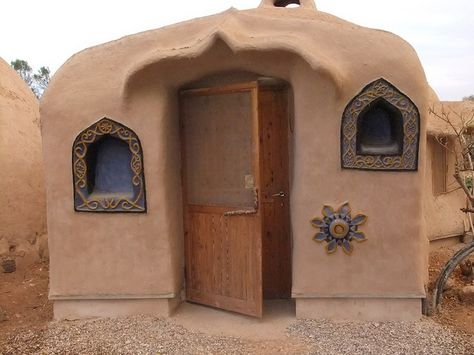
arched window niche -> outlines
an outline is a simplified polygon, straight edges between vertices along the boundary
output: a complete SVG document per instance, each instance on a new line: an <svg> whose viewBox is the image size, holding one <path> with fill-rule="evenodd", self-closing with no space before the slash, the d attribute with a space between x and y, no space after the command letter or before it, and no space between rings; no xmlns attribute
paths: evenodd
<svg viewBox="0 0 474 355"><path fill-rule="evenodd" d="M386 80L378 79L367 86L347 105L343 113L341 131L341 168L372 170L399 171L416 171L418 166L418 155L420 120L418 109L412 101Z"/></svg>
<svg viewBox="0 0 474 355"><path fill-rule="evenodd" d="M73 173L74 195L74 210L81 212L146 212L146 199L142 148L138 137L132 130L121 124L108 118L103 118L83 131L76 137L73 147Z"/></svg>
<svg viewBox="0 0 474 355"><path fill-rule="evenodd" d="M364 111L359 114L357 125L357 135L356 139L357 155L401 155L403 146L403 118L401 112L395 107L383 98L379 98L368 105Z"/></svg>

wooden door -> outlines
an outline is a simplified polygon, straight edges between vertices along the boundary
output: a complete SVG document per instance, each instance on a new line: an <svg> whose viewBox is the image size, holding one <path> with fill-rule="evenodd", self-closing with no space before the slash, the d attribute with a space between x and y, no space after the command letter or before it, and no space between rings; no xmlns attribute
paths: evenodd
<svg viewBox="0 0 474 355"><path fill-rule="evenodd" d="M289 175L288 128L289 121L288 104L288 86L283 84L274 84L259 86L259 104L258 108L261 125L261 141L262 171L261 181L262 193L261 207L263 216L262 260L263 264L263 293L265 299L291 298L292 272L292 254L290 228L289 203Z"/></svg>
<svg viewBox="0 0 474 355"><path fill-rule="evenodd" d="M182 145L186 269L186 294L189 301L216 307L258 317L262 317L262 214L259 204L259 187L261 171L258 108L258 86L256 82L243 85L187 90L180 92L180 106Z"/></svg>

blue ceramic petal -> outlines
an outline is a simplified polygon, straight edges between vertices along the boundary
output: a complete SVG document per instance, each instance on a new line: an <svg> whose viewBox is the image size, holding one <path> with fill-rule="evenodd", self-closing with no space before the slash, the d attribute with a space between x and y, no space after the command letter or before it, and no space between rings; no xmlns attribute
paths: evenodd
<svg viewBox="0 0 474 355"><path fill-rule="evenodd" d="M351 210L351 209L348 202L346 202L341 206L340 206L337 212L341 217L342 218L350 214Z"/></svg>
<svg viewBox="0 0 474 355"><path fill-rule="evenodd" d="M348 240L344 240L342 244L342 248L345 253L349 255L352 253L353 249L353 247Z"/></svg>
<svg viewBox="0 0 474 355"><path fill-rule="evenodd" d="M327 205L324 205L322 210L322 214L326 217L330 218L334 216L334 211L332 207Z"/></svg>
<svg viewBox="0 0 474 355"><path fill-rule="evenodd" d="M326 240L328 236L326 233L320 232L318 233L317 233L313 239L318 242L321 242Z"/></svg>
<svg viewBox="0 0 474 355"><path fill-rule="evenodd" d="M311 220L311 224L315 227L325 227L327 226L325 222L322 220L318 218L313 218L315 219Z"/></svg>
<svg viewBox="0 0 474 355"><path fill-rule="evenodd" d="M352 225L360 225L366 222L367 218L365 215L359 214L352 219L351 224Z"/></svg>
<svg viewBox="0 0 474 355"><path fill-rule="evenodd" d="M333 240L330 241L326 246L327 253L330 254L335 252L337 248L337 241L333 239Z"/></svg>
<svg viewBox="0 0 474 355"><path fill-rule="evenodd" d="M366 239L366 237L364 233L362 232L354 232L350 233L351 237L355 240L359 242L367 240Z"/></svg>

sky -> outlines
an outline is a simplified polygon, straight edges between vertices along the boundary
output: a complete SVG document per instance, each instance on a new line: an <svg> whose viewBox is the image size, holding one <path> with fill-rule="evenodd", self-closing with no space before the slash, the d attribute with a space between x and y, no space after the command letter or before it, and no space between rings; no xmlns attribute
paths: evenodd
<svg viewBox="0 0 474 355"><path fill-rule="evenodd" d="M258 7L260 0L173 0L166 1L136 0L84 0L78 1L56 0L24 0L20 1L3 1L0 8L0 57L9 62L17 58L27 60L33 68L48 66L53 73L73 54L86 48L131 34L194 18L221 12L231 7L242 9ZM372 0L315 0L318 10L326 12L363 26L391 31L408 41L418 53L430 84L442 100L459 100L463 97L474 94L474 0L396 0L392 1Z"/></svg>

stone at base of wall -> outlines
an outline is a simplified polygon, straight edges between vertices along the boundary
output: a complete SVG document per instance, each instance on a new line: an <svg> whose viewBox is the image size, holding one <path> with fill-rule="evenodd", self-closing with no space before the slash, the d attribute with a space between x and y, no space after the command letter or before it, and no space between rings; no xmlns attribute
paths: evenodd
<svg viewBox="0 0 474 355"><path fill-rule="evenodd" d="M296 301L296 316L300 319L319 319L342 320L381 321L408 321L421 319L422 313L422 304L421 299L417 298L298 298Z"/></svg>
<svg viewBox="0 0 474 355"><path fill-rule="evenodd" d="M100 299L92 300L88 299L78 300L71 299L67 300L54 300L53 308L55 320L70 320L91 318L100 317L110 317L140 315L147 315L159 317L167 317L171 315L180 302L175 298L158 298L156 299Z"/></svg>

